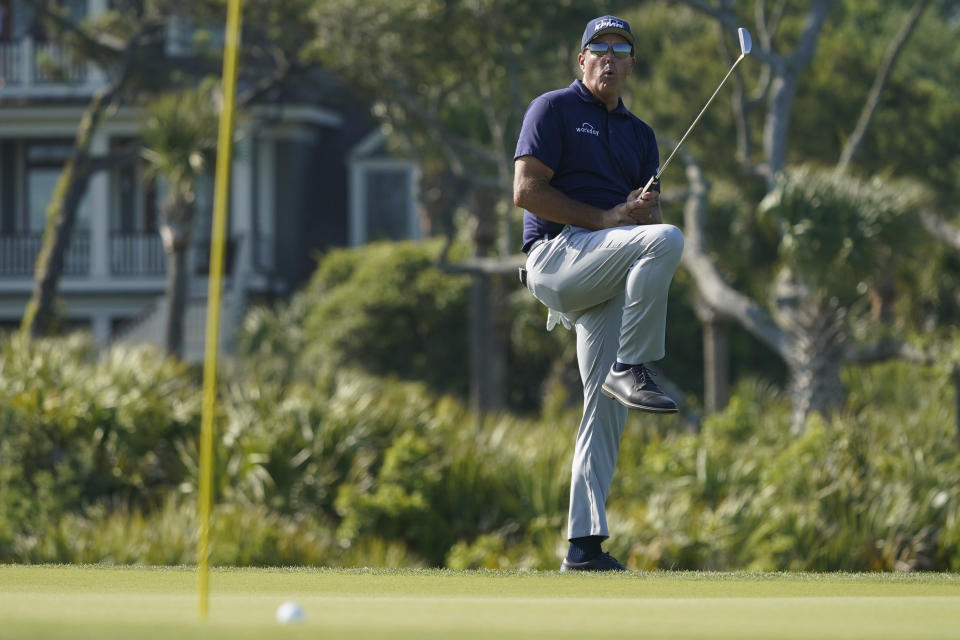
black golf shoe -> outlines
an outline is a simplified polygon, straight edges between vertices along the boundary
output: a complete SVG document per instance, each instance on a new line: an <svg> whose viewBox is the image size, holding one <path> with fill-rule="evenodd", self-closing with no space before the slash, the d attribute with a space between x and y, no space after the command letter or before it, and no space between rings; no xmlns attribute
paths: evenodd
<svg viewBox="0 0 960 640"><path fill-rule="evenodd" d="M605 552L599 555L582 562L572 562L565 558L562 562L560 569L561 572L572 571L627 571L626 567L619 562L608 553Z"/></svg>
<svg viewBox="0 0 960 640"><path fill-rule="evenodd" d="M601 388L603 394L616 400L627 407L644 411L658 413L675 413L678 409L676 402L666 395L652 379L653 373L642 364L621 372L617 372L611 367Z"/></svg>

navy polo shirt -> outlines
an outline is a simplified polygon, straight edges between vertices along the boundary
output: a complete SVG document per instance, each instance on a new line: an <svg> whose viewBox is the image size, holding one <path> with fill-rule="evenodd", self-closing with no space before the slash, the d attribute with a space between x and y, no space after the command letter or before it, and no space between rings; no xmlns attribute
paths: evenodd
<svg viewBox="0 0 960 640"><path fill-rule="evenodd" d="M571 198L606 210L624 202L631 191L642 187L659 169L659 154L652 128L628 111L620 100L614 112L607 111L606 105L593 95L580 80L575 80L569 87L549 92L534 99L525 113L514 159L528 155L535 157L554 171L550 184ZM548 221L525 210L523 225L523 250L527 251L533 242L544 236L555 237L564 225Z"/></svg>

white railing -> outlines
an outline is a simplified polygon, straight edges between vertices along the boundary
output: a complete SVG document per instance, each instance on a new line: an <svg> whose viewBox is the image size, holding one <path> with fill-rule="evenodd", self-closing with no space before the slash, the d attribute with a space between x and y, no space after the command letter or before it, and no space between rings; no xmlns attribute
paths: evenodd
<svg viewBox="0 0 960 640"><path fill-rule="evenodd" d="M33 275L39 253L42 247L43 237L41 233L24 233L15 235L0 235L0 277L24 277ZM88 231L74 230L71 240L64 257L63 276L86 276L90 269L90 236Z"/></svg>
<svg viewBox="0 0 960 640"><path fill-rule="evenodd" d="M59 83L76 84L84 82L87 77L87 63L75 60L65 47L56 43L43 43L34 46L34 82L39 83Z"/></svg>
<svg viewBox="0 0 960 640"><path fill-rule="evenodd" d="M166 272L166 259L159 233L112 233L109 240L109 262L111 275L123 277L144 277L163 276ZM11 235L0 234L0 277L32 277L43 241L41 233L22 233ZM91 252L90 232L84 230L74 230L64 261L63 274L69 276L86 276L90 274Z"/></svg>
<svg viewBox="0 0 960 640"><path fill-rule="evenodd" d="M0 78L6 87L42 84L81 84L87 80L88 72L88 64L73 59L66 48L58 43L37 43L29 36L18 41L0 43Z"/></svg>
<svg viewBox="0 0 960 640"><path fill-rule="evenodd" d="M163 275L166 271L166 259L159 233L121 233L115 232L110 235L110 271L112 275L125 276L150 276Z"/></svg>
<svg viewBox="0 0 960 640"><path fill-rule="evenodd" d="M5 85L12 85L24 83L23 42L13 42L11 43L0 43L0 77Z"/></svg>

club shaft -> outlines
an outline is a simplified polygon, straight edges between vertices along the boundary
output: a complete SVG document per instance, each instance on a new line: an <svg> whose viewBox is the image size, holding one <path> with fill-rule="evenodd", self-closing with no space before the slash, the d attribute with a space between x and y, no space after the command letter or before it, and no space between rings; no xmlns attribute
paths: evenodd
<svg viewBox="0 0 960 640"><path fill-rule="evenodd" d="M664 163L661 166L655 175L648 182L644 187L639 197L646 193L654 182L658 180L680 147L692 131L734 70L744 56L742 53L733 64L718 86L675 147Z"/></svg>

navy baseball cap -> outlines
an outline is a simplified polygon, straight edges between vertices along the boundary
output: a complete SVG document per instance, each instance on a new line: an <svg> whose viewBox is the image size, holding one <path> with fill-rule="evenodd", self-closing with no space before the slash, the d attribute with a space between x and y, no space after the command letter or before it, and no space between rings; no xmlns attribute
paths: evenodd
<svg viewBox="0 0 960 640"><path fill-rule="evenodd" d="M633 47L634 39L629 24L625 21L614 16L607 15L593 19L587 23L582 39L581 48L582 49L595 38L606 33L613 33L624 37Z"/></svg>

